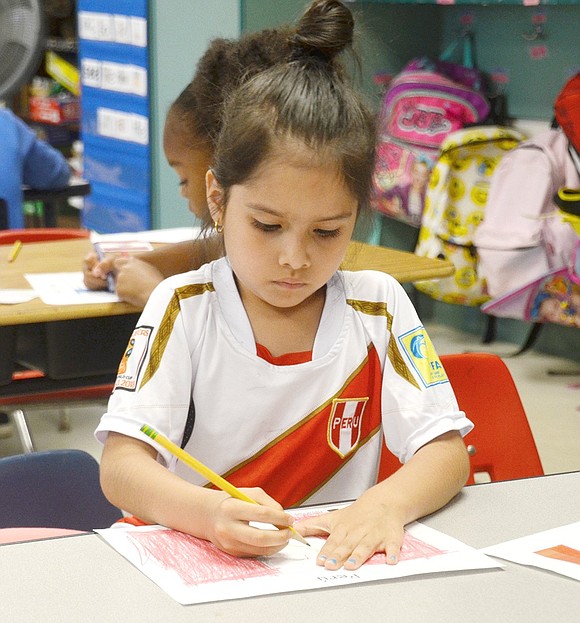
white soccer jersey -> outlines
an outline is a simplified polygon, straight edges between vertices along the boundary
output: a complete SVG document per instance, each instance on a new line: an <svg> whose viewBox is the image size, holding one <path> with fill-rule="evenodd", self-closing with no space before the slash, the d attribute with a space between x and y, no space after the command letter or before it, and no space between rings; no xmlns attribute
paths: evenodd
<svg viewBox="0 0 580 623"><path fill-rule="evenodd" d="M383 442L404 463L424 444L447 431L458 430L464 436L473 426L459 409L447 377L406 293L391 276L373 271L337 273L328 284L325 303L310 362L286 366L273 365L258 356L251 327L236 287L228 259L221 259L194 271L169 278L156 288L141 316L119 368L115 390L95 434L102 443L110 430L154 444L167 467L187 480L203 486L208 482L139 431L147 423L181 446L191 402L195 409L195 421L185 450L237 486L260 486L285 507L356 498L376 482Z"/></svg>

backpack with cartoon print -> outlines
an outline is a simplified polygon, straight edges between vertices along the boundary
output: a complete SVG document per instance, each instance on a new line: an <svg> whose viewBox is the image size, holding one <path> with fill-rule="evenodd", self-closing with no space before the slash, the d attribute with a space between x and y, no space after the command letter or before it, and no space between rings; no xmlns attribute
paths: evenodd
<svg viewBox="0 0 580 623"><path fill-rule="evenodd" d="M493 173L503 156L526 138L521 132L507 127L490 125L473 127L457 131L448 135L441 145L439 157L430 177L422 221L415 253L423 257L447 259L453 263L455 270L451 276L443 279L418 281L414 284L417 289L435 299L454 304L478 306L489 299L486 283L479 273L477 252L473 242L474 234L484 217L488 188Z"/></svg>
<svg viewBox="0 0 580 623"><path fill-rule="evenodd" d="M441 143L449 134L462 128L469 124L480 123L486 119L490 111L490 105L480 87L481 75L476 69L445 61L421 57L411 60L399 74L391 81L384 95L378 122L379 134L376 150L376 160L373 178L373 209L390 217L419 228L421 222L428 179L438 155Z"/></svg>

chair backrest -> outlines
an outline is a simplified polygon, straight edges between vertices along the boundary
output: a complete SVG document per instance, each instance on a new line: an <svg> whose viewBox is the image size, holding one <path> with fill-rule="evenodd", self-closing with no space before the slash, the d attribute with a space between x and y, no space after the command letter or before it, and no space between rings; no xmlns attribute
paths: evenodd
<svg viewBox="0 0 580 623"><path fill-rule="evenodd" d="M90 234L88 230L71 228L28 228L26 229L9 229L0 231L0 245L13 243L18 240L24 242L40 242L56 240L61 240L79 238L88 238Z"/></svg>
<svg viewBox="0 0 580 623"><path fill-rule="evenodd" d="M470 455L471 471L468 484L484 481L498 481L544 475L543 469L534 439L517 389L511 374L504 361L497 355L485 353L462 353L440 356L441 360L455 393L459 406L474 423L476 427L466 436L465 441Z"/></svg>
<svg viewBox="0 0 580 623"><path fill-rule="evenodd" d="M122 517L122 513L105 498L99 483L99 465L95 458L86 452L79 450L49 450L0 458L0 528L29 527L61 528L90 531L96 528L106 528Z"/></svg>

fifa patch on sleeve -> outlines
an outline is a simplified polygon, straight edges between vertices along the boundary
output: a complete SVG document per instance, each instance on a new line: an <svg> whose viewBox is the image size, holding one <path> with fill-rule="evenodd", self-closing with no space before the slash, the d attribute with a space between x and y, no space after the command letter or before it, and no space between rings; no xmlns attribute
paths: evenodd
<svg viewBox="0 0 580 623"><path fill-rule="evenodd" d="M424 386L428 387L446 382L448 382L448 378L431 341L424 328L420 326L398 337L398 341L406 355L412 367L417 373Z"/></svg>
<svg viewBox="0 0 580 623"><path fill-rule="evenodd" d="M139 326L134 329L128 344L123 354L118 370L117 376L114 387L115 390L120 389L128 391L135 391L144 365L149 348L153 328L149 326Z"/></svg>

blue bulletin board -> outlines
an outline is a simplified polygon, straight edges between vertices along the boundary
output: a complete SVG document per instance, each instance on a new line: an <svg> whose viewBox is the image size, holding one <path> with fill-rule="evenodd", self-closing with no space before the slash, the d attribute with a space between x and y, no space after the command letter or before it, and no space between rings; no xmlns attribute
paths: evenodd
<svg viewBox="0 0 580 623"><path fill-rule="evenodd" d="M84 176L91 184L91 194L86 198L82 216L84 226L102 233L112 233L122 231L137 231L151 228L151 185L149 72L148 33L148 0L78 0L79 60L82 90L81 134L84 145Z"/></svg>

